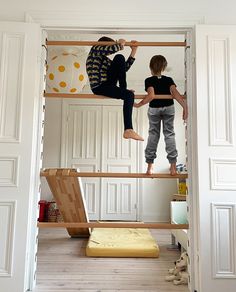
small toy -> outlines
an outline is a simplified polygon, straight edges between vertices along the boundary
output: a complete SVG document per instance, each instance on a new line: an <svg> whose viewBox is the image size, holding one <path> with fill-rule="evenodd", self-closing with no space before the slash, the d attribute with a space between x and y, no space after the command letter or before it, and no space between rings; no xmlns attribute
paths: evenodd
<svg viewBox="0 0 236 292"><path fill-rule="evenodd" d="M183 252L180 257L175 263L175 267L168 270L169 275L165 277L166 281L173 281L174 286L175 285L188 284L188 273L187 269L188 263L188 256L187 252Z"/></svg>

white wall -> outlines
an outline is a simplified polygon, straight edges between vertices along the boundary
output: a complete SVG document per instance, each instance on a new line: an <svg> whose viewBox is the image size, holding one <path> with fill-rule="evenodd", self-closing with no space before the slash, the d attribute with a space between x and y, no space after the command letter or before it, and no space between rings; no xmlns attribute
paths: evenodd
<svg viewBox="0 0 236 292"><path fill-rule="evenodd" d="M149 14L166 14L168 16L176 14L177 15L185 15L189 18L194 18L201 16L205 18L205 22L209 24L236 24L235 15L235 0L229 0L225 1L219 0L177 0L179 1L169 0L164 1L160 0L120 0L118 3L117 0L102 0L98 1L94 0L87 1L75 0L66 1L60 0L40 0L42 1L34 0L23 0L19 1L15 0L1 0L1 5L0 20L23 21L25 12L30 10L51 11L73 11L77 10L81 12L81 14L101 14L101 19L106 15L115 14L121 12L128 17L132 18L132 14L138 11L144 15Z"/></svg>

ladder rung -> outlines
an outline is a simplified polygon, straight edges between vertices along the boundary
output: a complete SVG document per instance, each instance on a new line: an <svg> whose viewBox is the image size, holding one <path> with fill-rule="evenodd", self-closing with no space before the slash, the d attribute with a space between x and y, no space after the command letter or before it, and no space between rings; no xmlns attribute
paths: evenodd
<svg viewBox="0 0 236 292"><path fill-rule="evenodd" d="M80 94L64 93L49 93L45 92L44 95L44 97L49 98L69 98L84 99L82 98L91 99L112 99L112 98L105 96L101 95L89 94L90 93L86 94L78 93ZM155 95L154 99L173 99L172 95ZM133 98L138 99L143 99L147 96L146 95L138 94ZM185 98L185 95L182 95L183 98Z"/></svg>
<svg viewBox="0 0 236 292"><path fill-rule="evenodd" d="M179 178L186 179L189 175L185 173L180 174L172 175L168 173L155 173L150 175L145 173L116 173L96 172L77 172L77 171L72 169L72 170L67 172L63 172L63 169L57 169L57 171L56 172L52 171L54 169L46 169L39 174L43 177L53 176L60 176L81 177L94 177L115 178L163 178L174 179Z"/></svg>
<svg viewBox="0 0 236 292"><path fill-rule="evenodd" d="M61 222L57 223L45 222L38 222L38 227L41 228L138 228L159 229L188 229L190 225L186 224L181 224L161 223L149 223L135 222L130 223L123 222L125 223L109 222L95 222L81 223Z"/></svg>
<svg viewBox="0 0 236 292"><path fill-rule="evenodd" d="M116 44L116 42L106 41L46 41L46 45L51 46L84 46L103 45L111 45ZM140 42L136 41L138 42L127 42L126 41L125 46L151 46L178 47L185 47L187 46L186 42Z"/></svg>

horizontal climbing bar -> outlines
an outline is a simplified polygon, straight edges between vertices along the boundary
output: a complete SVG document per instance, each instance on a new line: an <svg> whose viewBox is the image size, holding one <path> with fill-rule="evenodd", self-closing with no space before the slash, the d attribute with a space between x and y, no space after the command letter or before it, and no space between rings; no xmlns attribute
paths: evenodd
<svg viewBox="0 0 236 292"><path fill-rule="evenodd" d="M98 41L46 41L46 45L51 46L85 46L104 45L109 45L116 44L116 42ZM152 46L171 47L187 47L186 42L138 42L138 40L135 44L132 42L127 42L126 41L125 46Z"/></svg>
<svg viewBox="0 0 236 292"><path fill-rule="evenodd" d="M159 229L186 229L190 228L188 224L181 224L161 223L142 223L136 222L130 223L123 222L125 223L104 222L97 222L79 223L61 222L57 223L45 222L38 222L38 227L41 228L138 228Z"/></svg>
<svg viewBox="0 0 236 292"><path fill-rule="evenodd" d="M172 175L168 173L155 173L151 174L141 173L116 173L96 172L77 172L69 171L68 173L64 172L59 173L58 171L54 172L50 170L48 171L46 170L41 172L41 176L45 177L52 176L60 176L81 177L94 177L115 178L166 178L171 179L180 178L184 179L188 177L189 176L185 173L186 174L180 174Z"/></svg>
<svg viewBox="0 0 236 292"><path fill-rule="evenodd" d="M44 95L44 97L49 98L79 98L96 99L112 99L109 97L101 95L87 94L80 94L62 93L49 93L45 92ZM155 95L154 99L173 99L172 95ZM146 95L135 95L134 99L142 99L146 97ZM183 97L184 99L184 96Z"/></svg>

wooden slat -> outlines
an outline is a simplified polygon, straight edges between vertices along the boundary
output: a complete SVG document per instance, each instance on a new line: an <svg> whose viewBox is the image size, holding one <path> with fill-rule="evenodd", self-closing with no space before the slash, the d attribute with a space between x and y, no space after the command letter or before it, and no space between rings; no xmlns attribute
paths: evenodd
<svg viewBox="0 0 236 292"><path fill-rule="evenodd" d="M84 99L82 98L91 99L112 99L109 97L101 95L89 94L80 94L62 93L49 93L45 92L44 95L44 97L49 98L75 98L80 99L78 98ZM172 95L155 95L154 99L173 99ZM146 95L135 95L134 99L142 99L146 97ZM182 97L185 98L185 96Z"/></svg>
<svg viewBox="0 0 236 292"><path fill-rule="evenodd" d="M173 201L186 201L187 196L182 194L174 194L173 197Z"/></svg>
<svg viewBox="0 0 236 292"><path fill-rule="evenodd" d="M49 186L53 195L54 199L63 218L63 222L88 222L86 207L84 202L82 185L79 180L75 177L69 176L71 169L61 169L59 172L63 175L59 178L56 174L58 173L58 169L48 169L49 176L46 177ZM89 237L90 233L89 228L80 228L67 228L68 233L72 237Z"/></svg>
<svg viewBox="0 0 236 292"><path fill-rule="evenodd" d="M41 228L138 228L159 229L188 229L190 225L186 224L180 224L160 223L144 223L134 222L130 223L130 222L126 223L126 222L121 223L107 222L103 222L73 223L68 223L62 222L58 223L38 222L38 227Z"/></svg>
<svg viewBox="0 0 236 292"><path fill-rule="evenodd" d="M111 42L103 41L97 42L99 41L46 41L46 45L51 46L84 46L103 45L112 45L117 43L115 42ZM136 42L135 44L132 42L127 42L126 41L125 46L148 46L175 47L186 47L186 42Z"/></svg>
<svg viewBox="0 0 236 292"><path fill-rule="evenodd" d="M120 178L165 178L172 179L181 178L183 179L188 177L188 175L186 174L180 174L172 175L168 173L156 173L149 175L145 173L114 173L94 172L84 172L70 171L67 175L71 177L101 177ZM42 176L47 177L51 176L50 171L46 169L39 174ZM58 173L52 175L61 176L66 176L60 172L56 172Z"/></svg>

